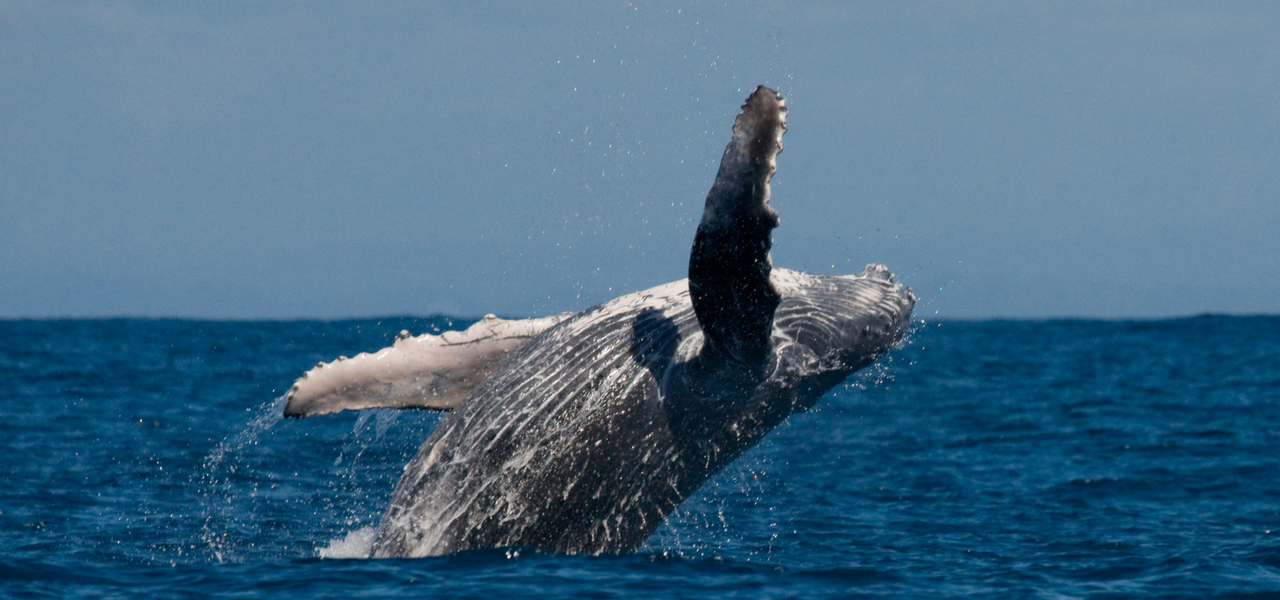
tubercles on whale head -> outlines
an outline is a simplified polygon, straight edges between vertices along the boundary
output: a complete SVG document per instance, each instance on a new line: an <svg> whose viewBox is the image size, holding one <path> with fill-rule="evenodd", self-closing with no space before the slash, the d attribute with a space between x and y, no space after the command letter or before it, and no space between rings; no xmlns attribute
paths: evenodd
<svg viewBox="0 0 1280 600"><path fill-rule="evenodd" d="M894 282L894 276L885 265L874 263L870 263L865 266L862 272L856 276L861 277L880 280L890 282Z"/></svg>

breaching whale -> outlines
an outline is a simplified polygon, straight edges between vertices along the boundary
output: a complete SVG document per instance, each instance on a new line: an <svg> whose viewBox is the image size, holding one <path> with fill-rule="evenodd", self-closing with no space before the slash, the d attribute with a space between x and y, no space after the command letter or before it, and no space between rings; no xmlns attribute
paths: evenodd
<svg viewBox="0 0 1280 600"><path fill-rule="evenodd" d="M378 528L372 551L374 557L420 557L480 548L527 546L546 552L599 554L634 551L683 500L792 413L808 409L827 391L887 352L905 333L916 298L880 265L869 265L858 275L820 276L771 267L771 233L779 222L768 202L788 109L777 92L762 86L749 96L735 122L693 243L687 279L629 294L578 313L515 322L487 316L465 331L413 337L403 331L391 348L317 366L293 384L284 412L295 417L374 407L451 409L407 465Z"/></svg>

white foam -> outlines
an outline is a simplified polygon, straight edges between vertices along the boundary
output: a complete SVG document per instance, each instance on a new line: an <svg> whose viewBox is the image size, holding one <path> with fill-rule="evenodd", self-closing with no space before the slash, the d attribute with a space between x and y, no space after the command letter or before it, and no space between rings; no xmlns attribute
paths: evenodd
<svg viewBox="0 0 1280 600"><path fill-rule="evenodd" d="M372 546L376 536L377 526L370 526L347 533L344 538L330 541L327 547L318 549L319 557L325 559L365 559L370 557Z"/></svg>

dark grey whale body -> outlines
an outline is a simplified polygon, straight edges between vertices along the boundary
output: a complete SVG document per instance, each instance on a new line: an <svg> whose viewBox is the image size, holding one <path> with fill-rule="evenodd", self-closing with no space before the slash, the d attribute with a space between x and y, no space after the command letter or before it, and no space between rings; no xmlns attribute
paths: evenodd
<svg viewBox="0 0 1280 600"><path fill-rule="evenodd" d="M785 108L778 94L761 86L750 96L737 120L696 236L690 263L690 278L624 296L578 314L555 317L511 347L485 354L483 346L519 337L502 335L501 320L487 320L453 340L431 337L432 348L472 348L487 359L462 362L489 365L463 399L444 402L390 400L378 405L452 408L404 470L371 550L378 557L438 555L470 549L522 545L548 552L593 554L636 550L672 510L710 478L791 414L811 407L824 393L886 352L904 333L916 298L876 264L853 276L819 276L772 268L769 253L776 215L768 205L769 185L785 126ZM297 416L367 406L373 389L387 398L406 396L386 377L368 375L374 364L394 358L401 342L383 352L316 368L316 384L298 380L285 413ZM442 398L449 369L435 368L417 393ZM347 377L340 385L323 378L335 375Z"/></svg>

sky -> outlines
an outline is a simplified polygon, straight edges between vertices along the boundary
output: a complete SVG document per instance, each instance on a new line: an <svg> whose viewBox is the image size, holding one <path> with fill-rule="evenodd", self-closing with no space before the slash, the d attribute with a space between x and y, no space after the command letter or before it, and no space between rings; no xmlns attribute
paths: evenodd
<svg viewBox="0 0 1280 600"><path fill-rule="evenodd" d="M578 309L686 276L689 247L732 123L744 98L760 83L781 91L791 112L771 200L783 223L774 233L774 265L827 274L857 273L868 262L884 263L919 296L918 318L1160 318L1207 313L1280 315L1280 2L604 2L0 2L0 318L162 317L276 319L431 315L528 317Z"/></svg>

